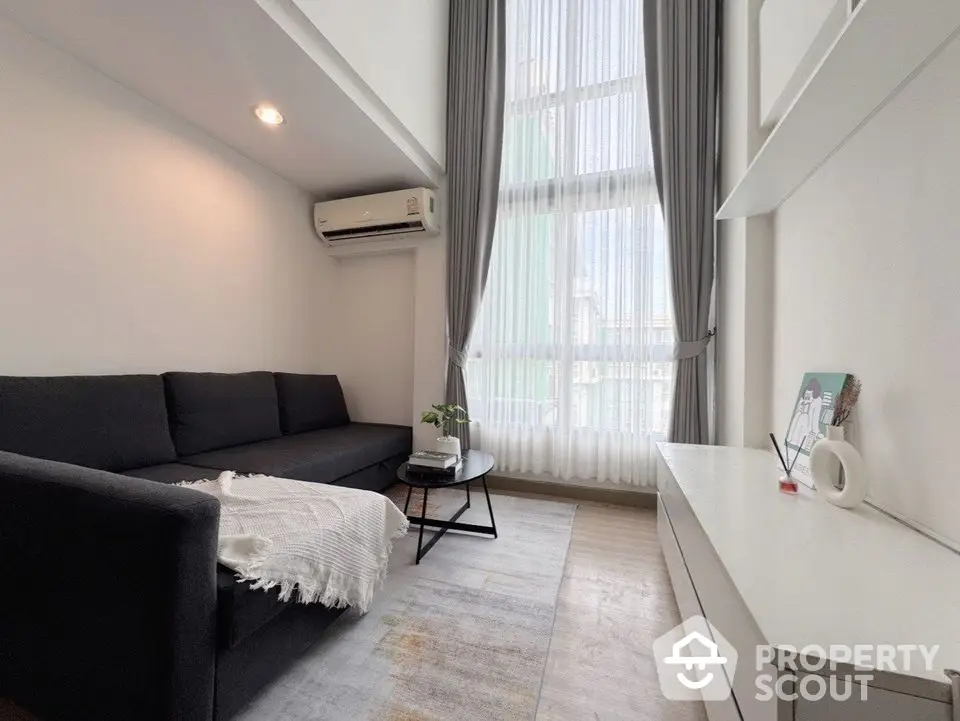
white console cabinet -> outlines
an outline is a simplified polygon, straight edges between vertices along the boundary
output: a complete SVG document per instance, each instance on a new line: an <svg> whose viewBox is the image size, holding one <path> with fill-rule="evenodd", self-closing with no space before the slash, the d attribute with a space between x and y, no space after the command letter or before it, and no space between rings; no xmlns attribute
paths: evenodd
<svg viewBox="0 0 960 721"><path fill-rule="evenodd" d="M712 721L952 721L951 696L944 669L960 667L960 556L866 505L850 511L827 504L805 487L795 497L778 492L778 466L773 454L759 450L660 443L658 521L661 543L682 617L704 615L736 649L739 657L731 699L706 703ZM917 661L910 669L872 669L865 701L855 692L846 700L836 700L829 694L819 700L757 700L757 674L779 674L773 665L756 669L757 647L804 648L922 645L940 647L929 669ZM840 662L832 673L827 666L817 674L844 688L838 679L860 671Z"/></svg>

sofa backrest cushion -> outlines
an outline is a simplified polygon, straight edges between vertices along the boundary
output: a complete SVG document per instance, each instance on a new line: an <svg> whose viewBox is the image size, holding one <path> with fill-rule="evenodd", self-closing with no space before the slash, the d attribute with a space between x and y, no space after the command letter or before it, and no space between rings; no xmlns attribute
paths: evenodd
<svg viewBox="0 0 960 721"><path fill-rule="evenodd" d="M170 462L177 458L169 430L162 378L156 375L120 375L116 376L0 377L0 450L104 470L115 471Z"/></svg>
<svg viewBox="0 0 960 721"><path fill-rule="evenodd" d="M181 457L212 450L281 436L278 411L276 389L272 373L266 372L252 372L235 374L173 372L164 374L171 431L177 452Z"/></svg>
<svg viewBox="0 0 960 721"><path fill-rule="evenodd" d="M345 425L351 423L341 385L336 375L311 375L287 373L275 373L279 406L281 427L285 435Z"/></svg>

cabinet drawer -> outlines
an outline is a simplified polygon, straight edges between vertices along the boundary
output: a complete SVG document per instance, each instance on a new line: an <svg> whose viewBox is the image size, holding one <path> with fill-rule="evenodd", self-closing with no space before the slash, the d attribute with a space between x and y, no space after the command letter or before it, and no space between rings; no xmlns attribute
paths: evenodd
<svg viewBox="0 0 960 721"><path fill-rule="evenodd" d="M672 526L681 555L704 615L738 652L737 670L732 683L738 707L744 721L786 721L790 718L789 705L779 704L774 700L762 701L757 699L756 679L758 674L769 674L776 679L776 669L771 664L758 671L756 665L757 648L767 642L726 572L720 560L665 463L661 460L662 465L658 478L660 497Z"/></svg>
<svg viewBox="0 0 960 721"><path fill-rule="evenodd" d="M681 616L684 619L703 614L695 591L681 554L672 526L660 499L658 497L658 535Z"/></svg>
<svg viewBox="0 0 960 721"><path fill-rule="evenodd" d="M684 562L671 522L661 500L658 497L658 533L682 620L697 616L704 616L700 603ZM724 701L710 701L704 703L709 721L741 721L741 717L734 700L731 698Z"/></svg>

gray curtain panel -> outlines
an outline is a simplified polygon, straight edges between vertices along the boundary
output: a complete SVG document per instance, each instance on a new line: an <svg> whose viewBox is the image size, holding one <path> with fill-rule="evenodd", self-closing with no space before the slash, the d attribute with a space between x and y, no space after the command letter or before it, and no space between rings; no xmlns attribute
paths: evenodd
<svg viewBox="0 0 960 721"><path fill-rule="evenodd" d="M656 176L668 237L671 281L678 338L676 350L675 386L669 440L684 443L708 443L709 435L707 347L712 334L709 328L714 279L717 146L717 105L720 67L719 63L721 0L644 0L644 25L650 114Z"/></svg>
<svg viewBox="0 0 960 721"><path fill-rule="evenodd" d="M446 385L446 401L468 407L463 371L469 341L487 278L496 220L503 132L505 38L503 28L505 0L451 0L450 7L448 83L447 146L448 183L447 216L447 333L449 346ZM462 425L455 428L465 448L469 448L469 425Z"/></svg>

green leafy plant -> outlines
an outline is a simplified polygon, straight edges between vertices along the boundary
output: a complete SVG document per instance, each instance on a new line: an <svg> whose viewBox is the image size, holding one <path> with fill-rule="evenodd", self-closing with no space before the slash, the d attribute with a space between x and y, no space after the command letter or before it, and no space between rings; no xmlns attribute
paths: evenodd
<svg viewBox="0 0 960 721"><path fill-rule="evenodd" d="M421 423L428 423L434 425L446 437L450 436L450 432L455 424L461 424L470 423L469 418L466 410L460 406L455 404L433 404L431 409L423 412L421 418Z"/></svg>

